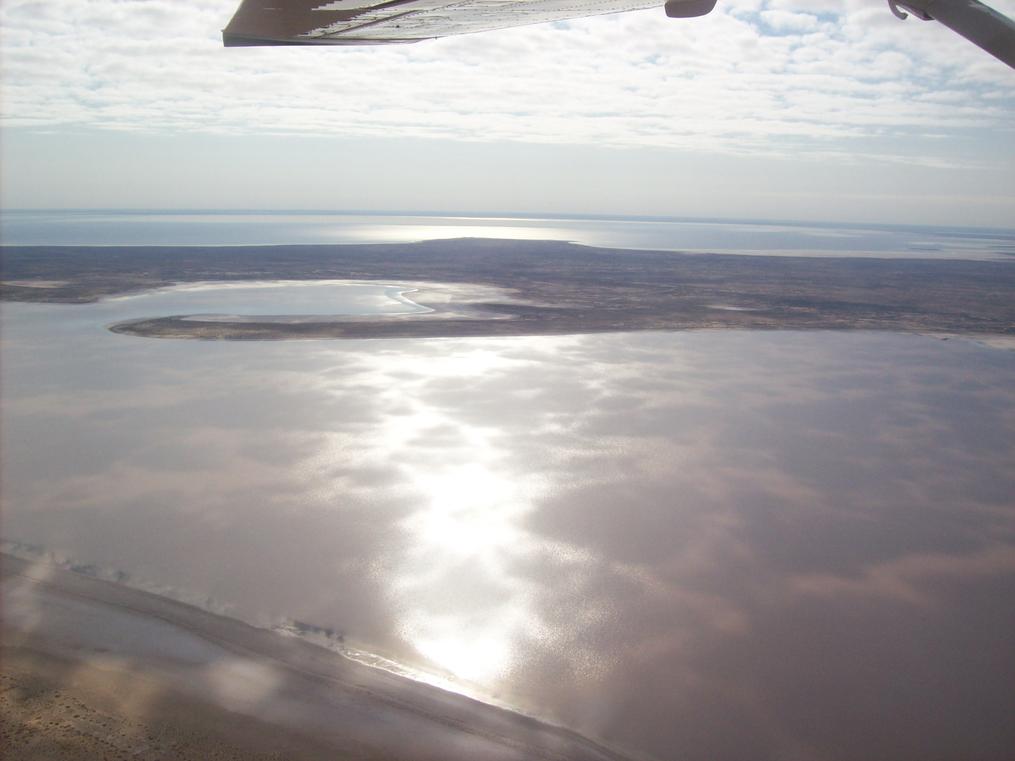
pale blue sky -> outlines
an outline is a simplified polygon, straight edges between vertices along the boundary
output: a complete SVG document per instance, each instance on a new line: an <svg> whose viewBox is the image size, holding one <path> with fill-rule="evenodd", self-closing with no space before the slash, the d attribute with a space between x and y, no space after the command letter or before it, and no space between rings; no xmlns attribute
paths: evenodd
<svg viewBox="0 0 1015 761"><path fill-rule="evenodd" d="M236 208L506 211L635 214L1015 226L1015 72L935 24L896 20L882 2L851 0L734 0L702 20L667 20L661 9L395 47L223 49L219 35L237 0L90 0L6 0L0 5L3 63L2 204L8 208ZM1015 16L1015 0L993 1L996 7Z"/></svg>

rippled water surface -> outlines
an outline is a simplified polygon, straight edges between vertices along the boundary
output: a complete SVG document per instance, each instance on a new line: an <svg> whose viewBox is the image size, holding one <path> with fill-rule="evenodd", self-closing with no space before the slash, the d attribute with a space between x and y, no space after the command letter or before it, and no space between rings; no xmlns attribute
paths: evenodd
<svg viewBox="0 0 1015 761"><path fill-rule="evenodd" d="M970 342L886 333L698 332L526 338L263 342L211 342L144 339L105 332L109 304L74 306L3 304L3 536L102 567L259 623L294 619L343 632L347 641L616 744L663 759L916 758L1006 758L1015 740L1015 353ZM165 313L156 296L138 297L144 315ZM376 307L405 308L379 290L367 299ZM286 285L274 289L280 303L298 296Z"/></svg>

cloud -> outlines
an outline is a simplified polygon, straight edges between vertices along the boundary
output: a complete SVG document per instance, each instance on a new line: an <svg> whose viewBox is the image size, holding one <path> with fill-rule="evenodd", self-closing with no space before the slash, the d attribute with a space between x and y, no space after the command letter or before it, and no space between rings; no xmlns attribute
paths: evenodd
<svg viewBox="0 0 1015 761"><path fill-rule="evenodd" d="M781 0L727 2L707 18L677 21L666 19L658 9L390 47L223 49L218 32L234 11L235 0L204 0L183 5L162 0L54 0L43 2L10 0L2 5L3 123L6 127L91 128L157 132L421 137L471 141L659 147L708 152L843 155L864 151L863 140L972 129L1010 131L1014 108L1011 70L937 25L898 21L885 9L828 0L786 4Z"/></svg>
<svg viewBox="0 0 1015 761"><path fill-rule="evenodd" d="M767 10L760 13L761 18L768 27L776 31L789 32L807 32L817 30L819 23L817 17L806 13L797 13L780 10Z"/></svg>

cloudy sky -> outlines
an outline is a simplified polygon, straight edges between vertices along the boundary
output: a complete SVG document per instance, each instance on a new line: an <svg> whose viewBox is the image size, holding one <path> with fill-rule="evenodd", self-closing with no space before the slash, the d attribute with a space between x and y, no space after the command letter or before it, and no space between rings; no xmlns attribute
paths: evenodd
<svg viewBox="0 0 1015 761"><path fill-rule="evenodd" d="M934 22L898 21L880 0L722 0L711 16L671 21L658 9L397 46L334 48L222 48L220 34L239 0L4 0L0 5L2 53L2 204L8 208L240 208L543 212L733 217L1015 226L1015 72ZM1015 17L1015 0L990 0L995 8Z"/></svg>

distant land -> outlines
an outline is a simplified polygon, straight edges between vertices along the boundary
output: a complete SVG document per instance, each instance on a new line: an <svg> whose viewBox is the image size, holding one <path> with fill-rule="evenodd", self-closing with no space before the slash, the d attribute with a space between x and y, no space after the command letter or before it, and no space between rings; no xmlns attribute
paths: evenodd
<svg viewBox="0 0 1015 761"><path fill-rule="evenodd" d="M309 317L284 322L255 319L203 321L180 315L156 315L111 326L115 332L154 337L253 340L300 338L378 338L552 334L717 328L758 329L853 329L974 334L1015 334L1015 266L1010 262L836 257L749 256L599 248L560 242L467 238L398 244L142 247L6 246L0 250L3 300L60 303L89 303L108 296L196 281L305 280L331 279L376 280L424 288L413 299L436 310L428 314L348 318ZM426 303L436 284L456 285L455 308ZM486 286L470 296L468 285Z"/></svg>

